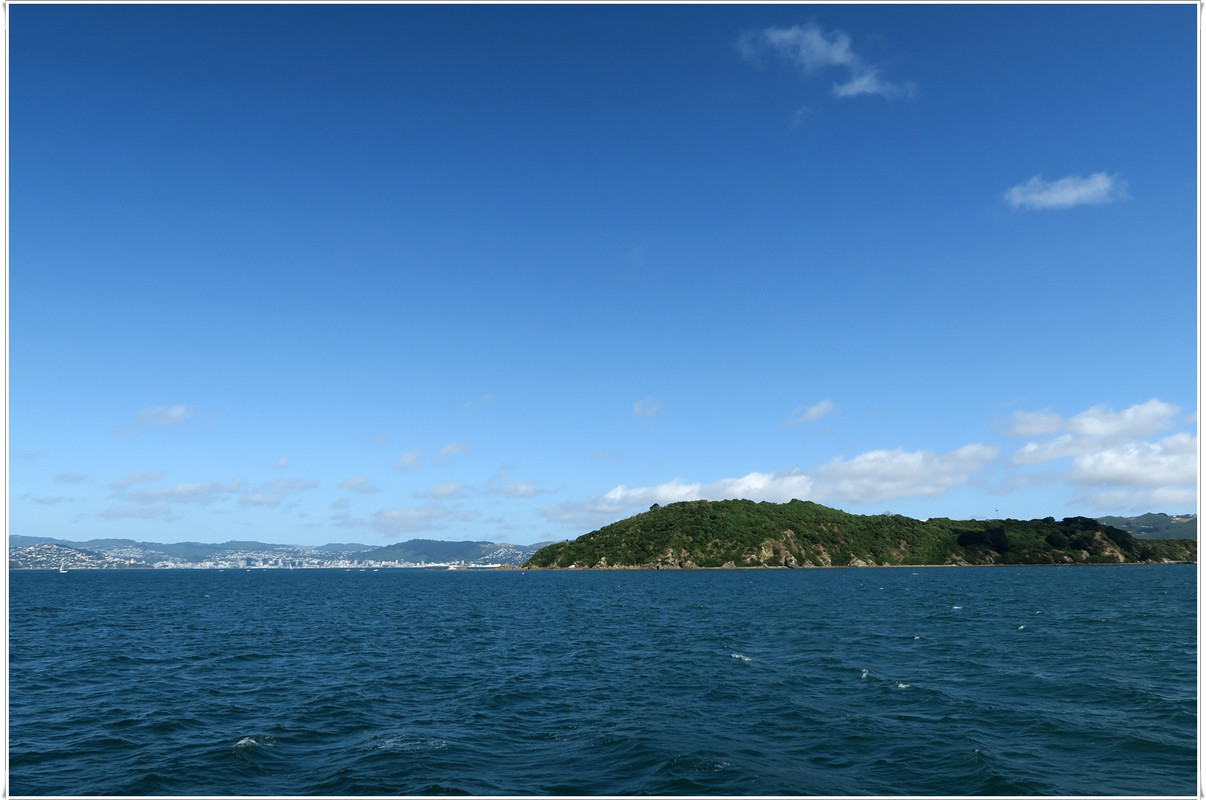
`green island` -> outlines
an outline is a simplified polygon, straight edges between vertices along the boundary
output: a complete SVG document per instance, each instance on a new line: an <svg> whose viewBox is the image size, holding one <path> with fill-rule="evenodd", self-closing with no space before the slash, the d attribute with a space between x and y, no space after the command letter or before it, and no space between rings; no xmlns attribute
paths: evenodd
<svg viewBox="0 0 1206 800"><path fill-rule="evenodd" d="M895 514L855 515L808 501L794 500L782 504L744 500L699 500L660 505L572 540L548 545L533 553L524 568L597 569L781 568L952 565L1175 563L1196 562L1197 541L1188 539L1139 539L1126 531L1091 518L962 520L935 518L923 521Z"/></svg>

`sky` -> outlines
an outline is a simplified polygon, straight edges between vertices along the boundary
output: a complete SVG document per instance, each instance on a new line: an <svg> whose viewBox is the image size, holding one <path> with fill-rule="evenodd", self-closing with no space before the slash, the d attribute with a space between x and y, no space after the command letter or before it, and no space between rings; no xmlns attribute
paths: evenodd
<svg viewBox="0 0 1206 800"><path fill-rule="evenodd" d="M1177 5L9 5L8 520L10 533L80 540L387 544L416 538L532 543L576 537L656 504L692 499L810 500L854 513L983 519L1189 513L1197 508L1197 6Z"/></svg>

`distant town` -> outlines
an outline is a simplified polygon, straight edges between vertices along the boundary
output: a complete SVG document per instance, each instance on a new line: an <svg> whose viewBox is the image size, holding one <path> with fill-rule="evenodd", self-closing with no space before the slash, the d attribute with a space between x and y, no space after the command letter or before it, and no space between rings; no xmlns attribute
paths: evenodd
<svg viewBox="0 0 1206 800"><path fill-rule="evenodd" d="M359 545L330 545L311 547L246 542L218 544L186 543L168 545L120 540L94 540L78 543L11 535L9 543L9 569L59 570L59 571L111 569L394 569L407 568L452 569L508 569L525 562L540 545L517 545L482 542L453 542L418 540L382 547Z"/></svg>

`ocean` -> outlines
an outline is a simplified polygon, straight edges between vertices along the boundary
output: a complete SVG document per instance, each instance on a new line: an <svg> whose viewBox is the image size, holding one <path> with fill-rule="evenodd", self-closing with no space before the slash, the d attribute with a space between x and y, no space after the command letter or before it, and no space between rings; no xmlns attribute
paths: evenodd
<svg viewBox="0 0 1206 800"><path fill-rule="evenodd" d="M664 571L168 570L9 572L9 795L984 795L1196 795L1197 787L1196 566L1119 566Z"/></svg>

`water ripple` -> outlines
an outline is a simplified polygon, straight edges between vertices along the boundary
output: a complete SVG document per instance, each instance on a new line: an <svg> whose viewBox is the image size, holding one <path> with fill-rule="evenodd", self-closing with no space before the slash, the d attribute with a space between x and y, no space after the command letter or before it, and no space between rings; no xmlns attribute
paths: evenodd
<svg viewBox="0 0 1206 800"><path fill-rule="evenodd" d="M1029 568L653 573L454 574L389 571L352 577L343 573L73 573L70 587L55 574L10 574L10 789L17 794L484 795L513 794L1193 794L1196 771L1196 688L1195 573L1193 567L1103 567L1090 569Z"/></svg>

